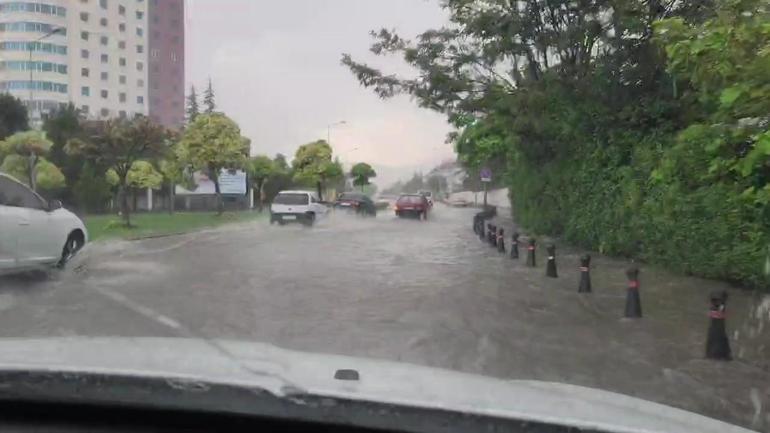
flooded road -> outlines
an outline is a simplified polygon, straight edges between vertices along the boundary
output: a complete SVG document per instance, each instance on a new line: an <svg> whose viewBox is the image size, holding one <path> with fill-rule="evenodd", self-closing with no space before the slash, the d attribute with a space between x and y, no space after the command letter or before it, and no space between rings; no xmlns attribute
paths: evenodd
<svg viewBox="0 0 770 433"><path fill-rule="evenodd" d="M641 265L642 320L622 320L628 262L596 256L592 261L593 294L577 294L579 250L558 246L559 279L546 278L542 252L536 269L524 266L524 259L512 260L479 241L471 229L472 209L455 209L438 205L428 221L399 220L384 212L374 220L334 215L311 228L296 226L278 227L259 222L177 237L92 245L78 268L48 277L0 278L0 337L74 336L189 336L260 341L291 349L395 360L510 379L532 379L570 383L614 391L683 408L760 431L770 431L770 298L733 289L722 283L678 276ZM728 329L736 361L716 362L703 359L710 290L728 288Z"/></svg>

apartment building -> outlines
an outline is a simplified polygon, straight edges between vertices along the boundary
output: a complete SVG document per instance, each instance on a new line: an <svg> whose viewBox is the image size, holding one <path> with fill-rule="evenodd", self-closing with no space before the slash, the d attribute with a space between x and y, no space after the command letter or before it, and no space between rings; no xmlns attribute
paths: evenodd
<svg viewBox="0 0 770 433"><path fill-rule="evenodd" d="M150 15L152 10L164 11L168 16L174 11L158 6L167 2L176 4L177 0L45 0L41 1L0 1L0 91L6 91L18 97L30 107L31 118L39 123L42 114L70 101L90 118L99 119L152 114L150 103L153 91L150 85ZM179 54L178 68L169 69L177 73L162 75L162 81L153 89L173 101L167 89L180 88L182 101L178 114L173 111L174 105L162 108L164 116L154 116L168 126L178 126L177 118L183 117L184 81L183 57ZM183 1L179 0L181 27L172 32L176 46L184 46Z"/></svg>
<svg viewBox="0 0 770 433"><path fill-rule="evenodd" d="M185 45L184 0L150 0L149 11L149 83L150 87L149 114L156 121L169 127L180 127L184 124L185 110L185 92L184 85L185 81L184 60Z"/></svg>

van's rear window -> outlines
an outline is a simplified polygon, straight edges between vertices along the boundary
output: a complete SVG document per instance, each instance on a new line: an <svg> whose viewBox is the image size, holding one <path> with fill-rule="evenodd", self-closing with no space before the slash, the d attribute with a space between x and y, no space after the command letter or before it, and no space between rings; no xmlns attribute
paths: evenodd
<svg viewBox="0 0 770 433"><path fill-rule="evenodd" d="M274 204L293 205L308 205L308 194L290 193L281 193L276 196L273 202Z"/></svg>

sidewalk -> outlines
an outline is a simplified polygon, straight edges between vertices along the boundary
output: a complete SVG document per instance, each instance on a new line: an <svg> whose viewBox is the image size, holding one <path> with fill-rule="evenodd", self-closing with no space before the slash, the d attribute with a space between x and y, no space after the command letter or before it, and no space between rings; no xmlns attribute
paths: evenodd
<svg viewBox="0 0 770 433"><path fill-rule="evenodd" d="M607 376L627 374L632 376L659 369L668 384L691 390L694 398L711 400L714 406L736 414L755 413L749 426L760 431L770 431L770 334L770 295L738 289L722 282L678 275L663 269L626 259L607 257L594 252L588 252L592 257L590 270L593 290L591 294L577 294L580 273L579 257L587 252L546 236L536 236L536 268L526 267L527 241L532 234L514 224L509 208L498 208L498 216L488 221L505 231L506 255L497 254L491 246L485 256L499 258L519 279L531 282L545 292L541 297L546 310L560 310L554 303L574 305L574 319L586 321L579 326L593 328L601 352L610 351L606 358L624 365L607 366ZM727 362L706 360L704 354L708 320L709 293L725 289L729 295L727 306L727 327L734 360ZM640 290L643 315L641 319L623 319L627 281L624 271L632 265L640 268ZM558 278L545 277L546 247L549 242L555 244ZM518 260L509 259L511 236L516 229L520 234ZM662 379L649 376L649 390L637 389L641 395L661 389L654 383ZM554 332L571 332L559 329L572 321L565 318L554 318Z"/></svg>

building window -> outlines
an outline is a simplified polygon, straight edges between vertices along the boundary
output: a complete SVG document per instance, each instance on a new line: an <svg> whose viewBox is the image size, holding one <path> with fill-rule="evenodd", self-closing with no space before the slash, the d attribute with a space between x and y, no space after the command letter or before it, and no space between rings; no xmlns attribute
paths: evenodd
<svg viewBox="0 0 770 433"><path fill-rule="evenodd" d="M121 119L125 119L127 116L127 115L126 111L122 110L120 111L119 112L119 116Z"/></svg>
<svg viewBox="0 0 770 433"><path fill-rule="evenodd" d="M137 27L136 30L136 35L140 37L142 37L144 33L143 30L143 28L139 27Z"/></svg>
<svg viewBox="0 0 770 433"><path fill-rule="evenodd" d="M122 57L120 58L119 59L119 65L125 67L126 65L126 58Z"/></svg>
<svg viewBox="0 0 770 433"><path fill-rule="evenodd" d="M102 81L107 81L109 76L108 72L104 71L100 73L100 77Z"/></svg>
<svg viewBox="0 0 770 433"><path fill-rule="evenodd" d="M101 18L100 21L100 25L104 27L106 27L108 25L108 21L107 18Z"/></svg>
<svg viewBox="0 0 770 433"><path fill-rule="evenodd" d="M119 41L118 44L118 48L121 49L125 49L126 47L126 42L124 41Z"/></svg>
<svg viewBox="0 0 770 433"><path fill-rule="evenodd" d="M153 65L152 66L152 71L155 72L159 72L159 65L155 64Z"/></svg>
<svg viewBox="0 0 770 433"><path fill-rule="evenodd" d="M143 105L144 103L144 97L142 96L137 96L136 100L137 102L137 104L139 104Z"/></svg>
<svg viewBox="0 0 770 433"><path fill-rule="evenodd" d="M109 110L106 108L102 108L100 111L100 113L102 117L106 117L109 116Z"/></svg>
<svg viewBox="0 0 770 433"><path fill-rule="evenodd" d="M109 62L109 58L107 54L101 54L100 59L101 59L101 63L107 63Z"/></svg>
<svg viewBox="0 0 770 433"><path fill-rule="evenodd" d="M119 5L119 6L118 10L120 15L125 15L126 13L126 9L123 5Z"/></svg>
<svg viewBox="0 0 770 433"><path fill-rule="evenodd" d="M80 111L84 114L88 115L89 111L89 106L87 105L82 105Z"/></svg>
<svg viewBox="0 0 770 433"><path fill-rule="evenodd" d="M145 83L143 79L138 79L137 82L137 87L139 87L141 88L145 86Z"/></svg>
<svg viewBox="0 0 770 433"><path fill-rule="evenodd" d="M90 96L90 88L86 86L82 86L84 87L81 87L81 95L86 97Z"/></svg>
<svg viewBox="0 0 770 433"><path fill-rule="evenodd" d="M176 63L178 61L178 57L176 53L177 52L172 52L171 55L172 62Z"/></svg>
<svg viewBox="0 0 770 433"><path fill-rule="evenodd" d="M81 49L81 58L86 59L88 59L90 54L88 50L86 49Z"/></svg>
<svg viewBox="0 0 770 433"><path fill-rule="evenodd" d="M124 75L120 75L119 80L120 84L126 84L126 76Z"/></svg>
<svg viewBox="0 0 770 433"><path fill-rule="evenodd" d="M108 8L108 4L107 0L99 0L100 7L104 9L106 9Z"/></svg>
<svg viewBox="0 0 770 433"><path fill-rule="evenodd" d="M151 57L156 58L157 58L159 54L159 50L157 49L152 49L151 52Z"/></svg>
<svg viewBox="0 0 770 433"><path fill-rule="evenodd" d="M126 27L125 23L120 23L119 26L119 30L120 32L124 32L126 31Z"/></svg>
<svg viewBox="0 0 770 433"><path fill-rule="evenodd" d="M101 91L101 96L103 99L107 99L109 95L109 94L108 90L104 89L102 90Z"/></svg>
<svg viewBox="0 0 770 433"><path fill-rule="evenodd" d="M125 103L127 99L126 94L127 93L120 93L119 96L119 102L124 103Z"/></svg>
<svg viewBox="0 0 770 433"><path fill-rule="evenodd" d="M89 14L86 12L81 12L80 15L80 20L84 22L88 22L89 20Z"/></svg>
<svg viewBox="0 0 770 433"><path fill-rule="evenodd" d="M136 19L141 20L144 18L144 12L142 11L136 11Z"/></svg>
<svg viewBox="0 0 770 433"><path fill-rule="evenodd" d="M143 47L143 45L137 45L136 48L137 53L141 54L142 53L144 52Z"/></svg>
<svg viewBox="0 0 770 433"><path fill-rule="evenodd" d="M90 72L88 68L82 68L81 71L81 76L84 77L89 77L89 74Z"/></svg>
<svg viewBox="0 0 770 433"><path fill-rule="evenodd" d="M89 38L89 33L86 31L82 31L80 34L82 40L86 40L86 42Z"/></svg>
<svg viewBox="0 0 770 433"><path fill-rule="evenodd" d="M143 71L144 69L144 64L141 62L137 62L136 65L136 69L139 71Z"/></svg>
<svg viewBox="0 0 770 433"><path fill-rule="evenodd" d="M100 40L101 45L108 45L109 40L107 36L102 36L101 35Z"/></svg>

